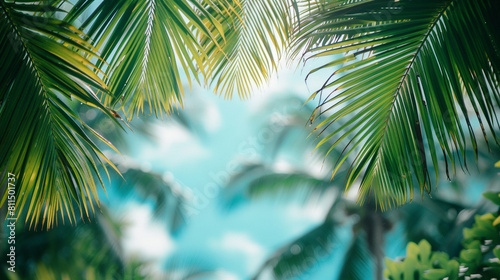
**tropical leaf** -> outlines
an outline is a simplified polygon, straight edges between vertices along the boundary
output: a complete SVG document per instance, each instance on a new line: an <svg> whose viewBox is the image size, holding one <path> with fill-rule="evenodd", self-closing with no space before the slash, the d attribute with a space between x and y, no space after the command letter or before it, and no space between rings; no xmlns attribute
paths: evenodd
<svg viewBox="0 0 500 280"><path fill-rule="evenodd" d="M345 123L323 138L318 145L334 139L331 151L345 138L350 140L333 171L333 176L351 153L356 154L356 159L351 166L346 181L346 189L350 188L357 179L361 178L359 197L361 204L370 193L382 209L402 204L413 198L413 185L419 186L422 193L431 191L433 184L427 164L432 161L438 181L438 153L442 153L445 159L446 175L450 179L450 169L455 173L457 164L467 169L464 153L467 147L471 144L477 155L477 147L473 116L477 120L486 141L490 132L497 143L499 139L494 130L498 125L496 109L500 101L500 37L497 31L500 24L498 18L499 2L484 0L432 0L413 1L409 0L391 1L382 0L356 1L320 1L309 10L309 16L301 18L301 37L295 42L297 49L307 48L307 58L327 57L332 55L345 53L345 57L326 63L311 72L327 70L342 64L341 68L332 73L330 78L311 98L319 97L321 105L325 109L320 113L326 117L316 128L325 128L340 119L348 119Z"/></svg>
<svg viewBox="0 0 500 280"><path fill-rule="evenodd" d="M319 199L327 192L335 186L326 178L317 178L307 172L301 171L291 171L287 173L275 171L272 167L262 163L254 163L242 166L239 171L230 178L224 193L227 206L230 208L237 205L243 199L258 199L264 197L270 196L277 201L282 201L286 202L294 198L302 203L307 204L311 202L314 198Z"/></svg>
<svg viewBox="0 0 500 280"><path fill-rule="evenodd" d="M236 0L232 1L218 1L219 5L211 9L213 15L219 22L223 22L222 29L217 29L208 22L206 24L216 36L216 41L204 36L201 43L208 54L207 61L207 74L215 91L223 95L227 98L231 98L234 92L238 93L239 97L244 99L250 96L252 90L266 83L277 68L279 62L289 47L291 39L297 20L297 4L295 0ZM217 47L222 45L222 51Z"/></svg>
<svg viewBox="0 0 500 280"><path fill-rule="evenodd" d="M25 269L20 270L16 269L16 274L5 269L0 272L1 279L63 279L67 278L90 279L146 279L152 277L144 272L148 264L126 255L123 250L123 234L126 227L126 222L117 218L106 205L101 205L101 211L92 222L85 223L81 220L77 221L77 226L71 225L61 225L47 231L33 231L25 229L19 223L16 229L16 260L26 265ZM4 247L2 254L6 255L0 259L4 263L8 257Z"/></svg>
<svg viewBox="0 0 500 280"><path fill-rule="evenodd" d="M124 180L117 178L117 182L120 182L119 187L116 189L120 194L125 196L133 194L135 198L139 198L145 200L151 200L154 218L167 222L172 231L176 230L185 223L187 218L183 210L182 206L191 199L179 189L169 182L164 179L162 174L152 171L144 171L139 164L135 163L132 159L115 156L111 156L110 159L122 172Z"/></svg>
<svg viewBox="0 0 500 280"><path fill-rule="evenodd" d="M79 27L87 32L96 43L96 48L102 53L102 57L110 65L100 64L107 77L106 81L113 96L103 96L104 103L111 107L122 108L129 119L135 114L144 113L144 106L149 104L150 112L158 117L164 112L169 113L177 105L182 105L183 88L182 83L183 73L190 84L193 77L198 80L198 72L205 74L204 60L207 54L198 41L201 35L216 40L201 18L209 22L217 30L221 31L221 24L206 10L204 5L195 0L155 1L147 0L117 1L79 0L75 5L67 18L69 22L74 22L84 13L90 14Z"/></svg>
<svg viewBox="0 0 500 280"><path fill-rule="evenodd" d="M371 267L373 266L373 262L370 255L369 251L367 251L367 247L366 243L365 238L358 234L354 238L349 248L343 257L344 261L340 270L339 276L336 278L339 279L358 280L369 279L371 275L370 276Z"/></svg>
<svg viewBox="0 0 500 280"><path fill-rule="evenodd" d="M273 253L260 268L258 272L252 279L257 280L267 269L272 269L274 279L289 279L299 275L319 262L324 257L330 254L334 246L336 235L334 221L328 217L325 221L302 236Z"/></svg>
<svg viewBox="0 0 500 280"><path fill-rule="evenodd" d="M309 202L310 195L314 194L320 196L333 186L329 180L318 179L307 173L296 172L294 173L277 173L264 175L251 181L248 186L247 193L250 197L258 197L264 195L274 195L272 194L290 195L299 191L306 191L309 195L303 195L300 197Z"/></svg>
<svg viewBox="0 0 500 280"><path fill-rule="evenodd" d="M0 141L0 171L14 174L8 182L15 185L16 208L13 217L26 211L26 221L35 226L42 220L42 226L51 227L57 220L56 214L60 214L63 221L66 215L71 222L75 221L75 211L72 200L76 201L82 216L89 217L99 203L97 195L97 185L103 181L98 172L98 165L105 167L102 160L106 161L113 167L87 135L83 127L114 149L110 143L81 121L77 113L67 104L70 99L98 108L116 123L110 112L99 102L92 88L107 93L107 87L95 72L99 72L92 62L99 59L94 49L87 41L87 36L71 25L59 20L42 16L46 13L61 12L57 7L50 5L50 1L15 1L0 1L0 17L2 65L0 85L0 130L2 134ZM4 188L0 205L5 203L10 193ZM2 186L6 186L7 175L0 180Z"/></svg>

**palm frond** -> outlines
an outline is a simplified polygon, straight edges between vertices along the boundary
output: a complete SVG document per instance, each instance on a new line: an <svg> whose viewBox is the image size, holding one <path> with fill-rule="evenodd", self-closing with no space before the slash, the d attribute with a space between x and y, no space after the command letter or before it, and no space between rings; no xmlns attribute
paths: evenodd
<svg viewBox="0 0 500 280"><path fill-rule="evenodd" d="M248 186L247 193L251 198L258 197L265 195L279 194L284 195L290 195L299 191L305 191L310 194L305 197L302 197L304 201L308 201L310 195L314 194L320 196L325 192L332 187L332 183L328 180L318 179L309 174L301 172L294 172L292 173L278 173L263 175L251 181Z"/></svg>
<svg viewBox="0 0 500 280"><path fill-rule="evenodd" d="M206 56L206 52L198 42L200 35L215 39L202 20L202 18L219 30L222 26L206 11L205 6L194 0L157 1L149 0L127 1L111 1L79 0L68 17L68 21L75 21L83 12L91 14L79 27L87 32L96 43L96 47L101 53L108 66L103 63L99 64L108 77L107 83L113 95L103 97L105 105L122 108L129 119L135 114L144 113L144 105L149 106L151 114L160 115L164 112L170 113L172 109L182 103L183 90L182 79L184 73L190 84L192 76L198 81L198 70L204 74L203 60Z"/></svg>
<svg viewBox="0 0 500 280"><path fill-rule="evenodd" d="M217 41L203 38L201 43L208 53L207 62L207 75L210 79L216 93L222 94L227 98L231 98L234 92L238 93L239 97L244 99L249 97L253 89L262 85L267 82L276 69L281 58L288 48L297 20L296 0L233 0L226 4L222 3L211 11L222 24L222 32L207 24L216 35ZM222 52L216 45L222 46Z"/></svg>
<svg viewBox="0 0 500 280"><path fill-rule="evenodd" d="M99 203L97 195L97 185L102 182L98 169L98 164L106 168L101 159L114 166L100 151L83 130L84 127L114 149L110 143L81 121L77 113L67 104L68 100L74 98L80 102L97 108L105 113L115 122L109 111L100 103L92 89L108 92L106 86L94 71L99 72L91 61L99 59L94 49L87 41L87 36L76 28L62 21L41 16L40 13L60 12L59 8L49 5L50 1L23 1L22 5L15 1L0 1L0 17L2 65L0 85L0 130L3 134L0 140L0 170L15 174L16 215L26 212L26 221L35 226L42 220L42 225L52 226L57 220L57 214L61 214L63 222L66 215L72 223L75 219L75 210L71 201L76 200L82 216L89 217ZM5 187L0 204L4 204L10 195ZM6 185L6 176L0 182Z"/></svg>
<svg viewBox="0 0 500 280"><path fill-rule="evenodd" d="M163 175L154 171L143 171L139 165L134 163L130 158L110 157L110 158L122 172L124 180L117 178L121 183L116 190L122 195L128 195L133 194L145 200L151 200L153 203L153 216L154 218L168 222L171 230L175 231L186 222L186 217L182 207L190 199L181 190L177 189L171 184L163 179Z"/></svg>
<svg viewBox="0 0 500 280"><path fill-rule="evenodd" d="M273 253L260 268L258 272L252 279L257 280L266 270L271 269L274 277L273 279L289 279L295 277L308 270L312 265L316 265L322 258L330 254L334 246L336 235L335 228L335 224L332 219L328 218L322 223L302 236Z"/></svg>
<svg viewBox="0 0 500 280"><path fill-rule="evenodd" d="M334 138L330 151L347 137L350 141L333 172L333 176L350 153L356 153L356 159L351 166L346 181L347 190L362 176L359 201L363 202L368 195L372 193L381 209L402 204L413 198L413 185L419 186L422 193L431 191L433 185L427 165L431 161L439 181L437 153L443 153L446 165L446 176L450 179L450 162L452 172L456 172L457 162L464 169L468 169L464 154L467 146L471 145L477 154L477 146L474 128L476 119L485 139L489 139L488 133L492 134L493 140L498 143L499 138L493 129L499 125L496 110L500 102L500 37L498 31L498 1L454 0L347 1L331 0L318 3L308 17L302 19L302 35L296 43L297 48L307 48L309 58L324 57L336 54L347 53L344 57L328 63L312 71L325 70L343 64L311 98L320 97L326 119L318 124L317 128L327 127L341 118L348 120L322 139L318 146Z"/></svg>
<svg viewBox="0 0 500 280"><path fill-rule="evenodd" d="M234 174L230 179L225 190L225 194L228 206L231 207L237 204L242 198L257 199L264 197L271 196L277 200L289 201L291 199L295 198L304 203L310 203L313 198L320 199L324 193L333 188L332 182L329 179L317 178L312 175L302 171L292 171L288 173L276 172L272 167L262 163L254 163L241 167L239 172Z"/></svg>

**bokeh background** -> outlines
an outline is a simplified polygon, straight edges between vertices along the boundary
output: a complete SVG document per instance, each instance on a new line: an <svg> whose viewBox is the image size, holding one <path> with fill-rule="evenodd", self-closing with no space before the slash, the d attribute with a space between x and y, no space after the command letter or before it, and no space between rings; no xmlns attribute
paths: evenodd
<svg viewBox="0 0 500 280"><path fill-rule="evenodd" d="M124 178L111 171L110 178L101 194L101 209L88 221L82 218L75 224L61 224L50 230L31 229L20 220L16 232L16 274L7 272L5 257L6 239L2 238L2 275L11 279L219 279L224 280L265 279L374 279L374 271L383 268L383 259L404 256L407 242L427 238L436 250L442 250L454 255L458 254L463 226L471 226L474 215L490 210L480 195L483 191L499 187L498 170L493 165L500 157L498 149L489 150L483 145L476 166L473 152L469 153L469 167L465 172L457 165L457 173L449 183L444 177L438 186L433 186L432 199L427 195L421 196L418 189L412 204L380 213L368 200L363 206L356 204L356 188L344 193L342 172L346 172L349 164L345 164L339 175L331 180L332 167L340 151L333 151L325 158L325 150L314 148L323 137L313 130L309 118L318 101L305 101L327 76L318 75L304 80L307 69L297 71L283 66L279 73L268 85L256 91L250 100L226 100L213 94L210 90L194 86L186 94L183 108L167 118L157 119L153 116L141 116L130 123L131 129L120 130L95 110L76 103L82 118L116 145L122 155L102 147L117 166Z"/></svg>

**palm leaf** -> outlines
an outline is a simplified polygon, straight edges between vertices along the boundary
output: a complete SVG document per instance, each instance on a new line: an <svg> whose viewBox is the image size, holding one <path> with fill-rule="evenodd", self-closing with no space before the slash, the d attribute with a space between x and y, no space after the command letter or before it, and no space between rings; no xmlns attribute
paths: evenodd
<svg viewBox="0 0 500 280"><path fill-rule="evenodd" d="M56 214L61 214L63 222L66 213L71 223L75 218L75 212L71 200L77 201L82 217L94 212L94 203L99 204L97 194L97 184L102 183L97 166L101 165L106 169L101 159L105 160L113 167L87 135L82 128L84 126L113 149L114 147L96 132L81 121L78 115L66 102L72 98L101 110L114 120L110 113L97 99L92 88L107 92L106 86L94 71L99 72L91 62L99 58L92 47L86 40L87 36L76 28L62 21L40 16L41 12L52 13L61 11L48 3L51 1L23 1L21 5L15 1L0 1L1 54L2 68L0 77L0 130L3 134L0 140L0 170L15 174L16 211L15 215L26 212L26 221L35 226L42 220L42 225L52 226L57 220ZM5 188L0 205L5 204L9 193ZM2 186L6 180L5 176L1 180Z"/></svg>
<svg viewBox="0 0 500 280"><path fill-rule="evenodd" d="M216 42L210 38L202 38L201 43L208 53L207 62L208 66L207 73L216 92L222 94L227 98L232 97L233 93L237 92L240 98L249 98L251 90L266 83L276 69L281 58L288 48L297 20L296 1L292 0L233 0L227 4L221 3L211 10L218 21L223 22L223 30L216 30L215 26L207 25L216 35ZM222 51L217 47L222 45Z"/></svg>
<svg viewBox="0 0 500 280"><path fill-rule="evenodd" d="M153 216L154 218L168 222L171 230L174 231L178 229L185 223L187 218L183 210L183 205L189 201L189 197L180 190L175 188L175 186L163 179L163 175L154 171L143 171L137 163L128 158L118 157L111 156L110 159L122 172L124 180L119 180L120 184L117 190L120 194L126 196L131 194L135 195L144 200L149 200L153 202Z"/></svg>
<svg viewBox="0 0 500 280"><path fill-rule="evenodd" d="M192 76L198 81L198 70L205 74L203 65L206 52L198 42L200 36L204 35L208 38L214 38L202 20L202 16L217 30L221 28L220 24L206 11L205 6L194 0L158 1L145 0L125 1L108 1L80 0L74 6L67 19L73 23L83 13L90 13L89 17L85 19L80 28L88 31L89 36L96 42L96 47L102 52L102 56L109 65L101 64L101 68L105 71L107 78L107 83L113 96L104 96L104 103L109 106L123 108L129 119L134 115L144 111L144 106L148 105L150 109L157 117L165 112L169 114L175 105L182 104L183 89L182 78L184 73L190 84Z"/></svg>
<svg viewBox="0 0 500 280"><path fill-rule="evenodd" d="M353 239L348 250L346 252L343 258L344 260L340 270L339 276L336 279L357 280L370 279L370 267L373 267L373 262L371 258L370 254L367 250L366 242L361 233L358 233Z"/></svg>
<svg viewBox="0 0 500 280"><path fill-rule="evenodd" d="M256 275L251 279L258 279L266 270L271 269L274 277L273 279L289 279L297 276L309 269L311 265L316 265L311 260L318 262L322 257L330 254L334 246L336 236L335 227L335 223L328 217L325 221L302 236L291 242L275 252L266 261L261 267Z"/></svg>
<svg viewBox="0 0 500 280"><path fill-rule="evenodd" d="M328 180L318 179L309 174L300 172L296 172L292 173L278 173L263 175L251 181L248 186L247 193L251 198L255 197L259 197L265 194L266 195L279 194L287 196L300 191L305 191L309 194L301 197L305 202L309 200L310 196L314 194L318 196L323 195L326 191L332 187L332 183Z"/></svg>
<svg viewBox="0 0 500 280"><path fill-rule="evenodd" d="M330 150L335 148L346 137L351 139L333 172L333 176L348 155L354 152L356 156L346 179L347 190L361 177L359 202L363 202L368 194L372 194L382 209L402 204L413 198L413 185L419 186L422 193L431 191L432 184L427 166L429 161L433 163L436 175L439 181L437 153L442 153L445 159L447 176L450 180L450 166L455 173L457 162L466 170L465 149L470 144L477 153L477 146L472 117L476 117L484 137L488 140L488 130L498 144L498 138L493 128L498 127L496 108L500 102L499 88L500 74L500 37L498 33L498 1L448 0L417 1L403 0L394 2L385 0L357 1L330 0L314 5L308 17L302 18L301 37L296 42L297 49L307 48L309 58L324 57L336 54L346 53L344 57L325 64L312 71L324 70L343 64L311 98L320 97L326 119L318 124L317 128L326 127L339 119L348 119L345 123L320 141L318 146L331 139L336 140Z"/></svg>
<svg viewBox="0 0 500 280"><path fill-rule="evenodd" d="M278 200L287 201L292 198L299 198L305 204L310 202L312 198L319 198L334 186L330 180L321 178L317 178L312 175L302 171L293 171L289 173L276 173L273 168L262 163L255 163L246 165L241 167L239 172L234 174L230 179L226 187L225 192L227 206L230 207L237 205L242 198L258 199L264 196L271 196Z"/></svg>

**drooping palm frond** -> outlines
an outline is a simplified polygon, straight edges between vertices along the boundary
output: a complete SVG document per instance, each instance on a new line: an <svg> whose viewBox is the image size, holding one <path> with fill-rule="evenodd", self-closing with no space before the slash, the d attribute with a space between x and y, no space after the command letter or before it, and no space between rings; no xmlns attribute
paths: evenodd
<svg viewBox="0 0 500 280"><path fill-rule="evenodd" d="M205 6L194 0L156 1L150 0L120 1L79 0L68 17L69 21L73 22L83 13L90 14L79 27L87 32L96 43L96 48L102 52L102 57L109 65L100 64L109 79L106 80L113 96L104 96L104 103L110 107L122 107L130 120L134 115L144 111L144 106L148 105L151 112L157 116L171 112L172 108L182 103L183 90L182 81L183 73L191 83L192 76L198 80L198 71L205 75L204 61L207 53L198 42L200 36L203 35L210 39L215 39L202 20L202 16L221 33L221 25L206 11Z"/></svg>
<svg viewBox="0 0 500 280"><path fill-rule="evenodd" d="M422 193L431 191L432 184L427 164L432 161L438 179L438 153L442 153L445 159L447 178L451 168L455 173L457 162L466 169L464 155L466 147L471 144L477 152L477 146L472 117L476 118L485 138L498 142L499 138L493 129L499 125L496 110L500 102L500 69L499 2L486 0L429 0L413 1L409 0L391 1L384 0L356 1L329 0L315 3L308 17L302 18L301 36L297 42L297 49L307 48L309 58L324 57L335 54L346 53L343 58L327 63L312 71L323 70L343 64L311 98L320 97L326 119L317 125L320 130L341 119L348 119L344 124L327 135L318 145L331 139L336 140L331 149L335 148L345 138L351 140L338 160L333 175L351 153L356 153L356 159L351 166L346 181L348 190L361 175L360 203L371 193L382 209L402 204L413 198L413 185L419 186Z"/></svg>
<svg viewBox="0 0 500 280"><path fill-rule="evenodd" d="M207 268L207 264L203 261L194 259L191 257L184 257L183 255L175 254L169 258L163 268L163 273L158 277L162 279L183 280L208 279L217 279L217 271L212 270Z"/></svg>
<svg viewBox="0 0 500 280"><path fill-rule="evenodd" d="M164 221L168 224L170 230L175 231L185 224L187 218L183 210L182 206L190 200L181 190L177 189L171 184L163 179L163 175L154 171L143 171L140 166L127 158L112 157L110 158L122 172L124 180L120 180L119 186L116 190L123 195L133 194L137 197L144 200L150 200L153 202L152 209L154 218Z"/></svg>
<svg viewBox="0 0 500 280"><path fill-rule="evenodd" d="M76 200L82 216L89 216L99 204L97 194L97 185L102 182L97 166L101 165L106 169L101 159L105 160L113 167L83 130L84 127L114 149L110 143L80 120L79 115L66 103L72 98L101 110L116 122L109 112L98 100L92 89L97 89L107 93L107 87L94 71L98 71L91 61L98 59L94 49L87 41L87 36L76 28L62 21L48 17L43 17L41 13L52 13L61 11L46 1L0 1L0 33L2 65L0 85L0 130L2 134L0 141L0 172L9 172L15 175L15 193L16 205L14 217L26 211L26 221L35 226L42 220L42 225L52 226L57 220L56 214L61 214L63 222L66 215L72 223L75 219L75 210L71 201ZM2 194L1 205L11 200L11 194L6 187ZM0 180L2 186L7 186L6 176Z"/></svg>
<svg viewBox="0 0 500 280"><path fill-rule="evenodd" d="M332 183L328 180L316 178L306 173L296 172L294 173L277 173L264 175L251 181L248 186L247 192L250 197L258 197L264 194L269 195L277 194L290 195L299 191L305 191L309 194L315 194L320 196L329 189L331 189ZM311 196L302 196L305 202L309 200Z"/></svg>
<svg viewBox="0 0 500 280"><path fill-rule="evenodd" d="M273 197L275 201L281 201L286 202L291 199L295 199L302 203L307 204L315 199L319 199L326 193L332 190L335 186L326 178L318 178L304 171L277 172L274 168L263 163L254 163L240 167L240 170L231 177L225 188L224 195L225 195L226 205L230 208L237 205L242 201L246 199L258 199L264 197Z"/></svg>
<svg viewBox="0 0 500 280"><path fill-rule="evenodd" d="M252 279L256 280L260 278L268 269L272 269L273 279L289 279L297 276L320 262L322 258L330 254L335 245L336 239L335 223L329 216L324 222L290 243L273 253L260 268L258 272Z"/></svg>
<svg viewBox="0 0 500 280"><path fill-rule="evenodd" d="M343 257L343 263L338 276L337 279L359 280L368 279L371 277L371 267L373 267L373 262L370 255L366 245L365 238L360 233L355 236L348 249Z"/></svg>
<svg viewBox="0 0 500 280"><path fill-rule="evenodd" d="M296 26L298 13L296 0L234 0L227 3L221 3L212 9L212 13L223 25L222 31L212 26L212 30L216 35L217 41L204 37L201 42L208 54L207 61L207 74L210 79L216 93L222 94L227 98L231 98L236 90L240 98L248 98L252 90L267 82L276 69L281 58L288 48L291 40L292 32ZM217 47L222 45L222 51Z"/></svg>

